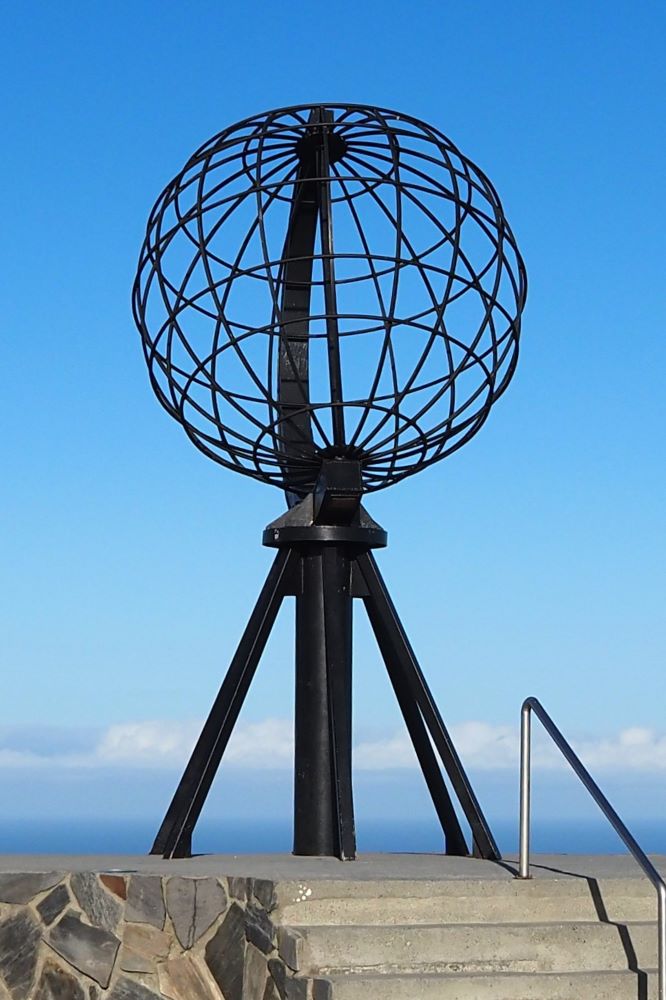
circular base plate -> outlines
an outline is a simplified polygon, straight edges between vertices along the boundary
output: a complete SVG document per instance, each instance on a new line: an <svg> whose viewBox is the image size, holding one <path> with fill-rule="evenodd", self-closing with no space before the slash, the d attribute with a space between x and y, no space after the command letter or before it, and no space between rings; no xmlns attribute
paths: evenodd
<svg viewBox="0 0 666 1000"><path fill-rule="evenodd" d="M300 543L317 544L346 544L357 545L367 549L387 547L387 533L383 528L358 525L320 525L314 524L305 526L292 525L279 527L269 526L263 531L263 545L276 548Z"/></svg>

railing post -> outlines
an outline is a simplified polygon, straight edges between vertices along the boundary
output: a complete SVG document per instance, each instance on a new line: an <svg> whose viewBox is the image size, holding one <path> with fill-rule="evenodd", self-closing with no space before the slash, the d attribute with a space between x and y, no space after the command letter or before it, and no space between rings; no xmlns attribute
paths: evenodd
<svg viewBox="0 0 666 1000"><path fill-rule="evenodd" d="M520 771L520 822L519 845L519 877L523 879L530 879L530 803L531 781L531 704L527 701L522 705L521 716Z"/></svg>
<svg viewBox="0 0 666 1000"><path fill-rule="evenodd" d="M531 715L535 712L545 729L612 826L621 838L656 890L658 901L658 969L657 1000L666 1000L666 883L658 871L640 847L546 711L536 698L530 697L523 702L521 713L520 781L520 833L518 877L522 879L530 878L530 803L531 781Z"/></svg>
<svg viewBox="0 0 666 1000"><path fill-rule="evenodd" d="M658 899L658 1000L666 1000L666 889L663 883L657 887Z"/></svg>

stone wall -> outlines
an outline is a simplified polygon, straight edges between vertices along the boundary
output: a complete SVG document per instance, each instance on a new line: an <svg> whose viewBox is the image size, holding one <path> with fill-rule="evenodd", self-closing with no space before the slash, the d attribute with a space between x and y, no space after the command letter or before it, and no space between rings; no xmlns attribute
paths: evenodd
<svg viewBox="0 0 666 1000"><path fill-rule="evenodd" d="M0 873L0 1000L222 1000L304 1000L326 996L326 984L298 975L300 937L288 928L278 926L275 884L263 879L196 877L87 872L79 873Z"/></svg>

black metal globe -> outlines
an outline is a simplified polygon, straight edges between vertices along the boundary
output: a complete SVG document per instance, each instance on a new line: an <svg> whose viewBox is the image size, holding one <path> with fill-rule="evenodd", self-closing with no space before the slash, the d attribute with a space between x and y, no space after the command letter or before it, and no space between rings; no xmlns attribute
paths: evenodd
<svg viewBox="0 0 666 1000"><path fill-rule="evenodd" d="M500 852L405 633L372 552L386 545L386 533L363 508L362 493L387 487L451 453L475 434L514 373L526 286L525 270L497 195L487 178L436 129L395 111L357 106L316 104L267 112L228 128L205 144L161 194L150 216L132 301L155 392L197 446L218 463L284 489L290 509L265 528L262 541L277 552L219 691L154 842L153 851L166 857L190 856L193 832L283 601L295 597L294 853L353 860L356 850L352 778L352 702L353 600L362 600L440 822L448 853L499 860ZM471 832L467 840L451 796L455 795Z"/></svg>
<svg viewBox="0 0 666 1000"><path fill-rule="evenodd" d="M200 148L160 196L150 216L133 294L133 306L154 388L160 400L202 451L222 465L280 487L297 499L312 490L324 458L347 457L360 462L365 491L379 490L452 453L476 433L512 376L517 361L520 320L526 293L525 269L495 189L483 173L434 127L391 110L339 104L317 104L270 111L226 128Z"/></svg>

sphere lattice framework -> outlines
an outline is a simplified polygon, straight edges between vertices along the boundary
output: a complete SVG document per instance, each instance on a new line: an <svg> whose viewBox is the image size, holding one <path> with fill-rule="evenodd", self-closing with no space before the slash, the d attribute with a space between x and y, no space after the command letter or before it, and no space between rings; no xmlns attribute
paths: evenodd
<svg viewBox="0 0 666 1000"><path fill-rule="evenodd" d="M497 195L489 180L439 130L395 111L332 104L297 107L262 114L225 129L200 148L160 196L150 216L134 292L134 311L156 395L201 450L223 465L300 495L312 488L324 457L346 456L360 460L365 490L379 490L452 453L476 433L514 372L526 285L523 264Z"/></svg>

